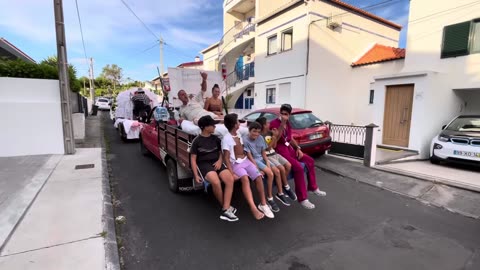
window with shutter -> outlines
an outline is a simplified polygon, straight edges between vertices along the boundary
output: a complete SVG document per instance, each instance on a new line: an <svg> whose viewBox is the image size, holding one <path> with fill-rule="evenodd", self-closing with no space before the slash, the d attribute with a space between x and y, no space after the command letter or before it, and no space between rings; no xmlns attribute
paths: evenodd
<svg viewBox="0 0 480 270"><path fill-rule="evenodd" d="M441 54L441 58L453 57L467 55L469 54L469 41L471 22L469 21L444 27L443 42Z"/></svg>
<svg viewBox="0 0 480 270"><path fill-rule="evenodd" d="M474 21L472 24L472 30L471 32L473 36L471 39L470 53L480 53L480 21Z"/></svg>

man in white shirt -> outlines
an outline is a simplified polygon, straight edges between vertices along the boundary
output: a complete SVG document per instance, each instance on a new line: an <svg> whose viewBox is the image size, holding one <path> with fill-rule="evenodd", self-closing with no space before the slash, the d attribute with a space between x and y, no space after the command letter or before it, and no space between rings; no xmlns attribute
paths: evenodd
<svg viewBox="0 0 480 270"><path fill-rule="evenodd" d="M222 118L212 112L209 112L204 109L204 95L207 89L207 73L203 72L200 72L202 79L201 87L201 91L197 95L190 99L187 94L183 89L178 92L178 97L182 104L179 109L180 117L193 122L197 124L198 120L203 116L209 115L213 118L217 120L221 120Z"/></svg>

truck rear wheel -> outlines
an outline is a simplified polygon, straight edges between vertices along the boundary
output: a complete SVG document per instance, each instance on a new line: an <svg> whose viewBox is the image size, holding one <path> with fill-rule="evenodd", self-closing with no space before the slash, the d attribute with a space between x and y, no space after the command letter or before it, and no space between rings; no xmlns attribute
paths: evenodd
<svg viewBox="0 0 480 270"><path fill-rule="evenodd" d="M123 125L121 122L118 126L119 135L121 139L123 142L127 142L126 134L125 134Z"/></svg>
<svg viewBox="0 0 480 270"><path fill-rule="evenodd" d="M167 162L166 167L167 174L168 176L169 188L172 192L176 193L179 191L178 184L177 166L176 161L170 158Z"/></svg>

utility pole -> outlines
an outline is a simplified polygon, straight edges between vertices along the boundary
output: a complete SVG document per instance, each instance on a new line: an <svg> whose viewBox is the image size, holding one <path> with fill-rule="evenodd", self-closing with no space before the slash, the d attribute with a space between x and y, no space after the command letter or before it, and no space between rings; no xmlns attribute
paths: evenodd
<svg viewBox="0 0 480 270"><path fill-rule="evenodd" d="M161 36L159 40L160 56L160 66L161 72L160 76L163 76L164 70L163 53L163 48L164 42L162 37Z"/></svg>
<svg viewBox="0 0 480 270"><path fill-rule="evenodd" d="M63 6L62 0L54 0L54 10L55 24L57 48L57 60L59 76L59 80L61 103L62 122L65 154L75 154L75 146L73 129L72 116L70 105L70 97L69 99L70 90L68 68L66 48L65 29L64 25Z"/></svg>
<svg viewBox="0 0 480 270"><path fill-rule="evenodd" d="M93 62L93 58L91 58L90 59L89 77L90 79L90 95L92 100L92 104L94 104L95 100L94 80Z"/></svg>

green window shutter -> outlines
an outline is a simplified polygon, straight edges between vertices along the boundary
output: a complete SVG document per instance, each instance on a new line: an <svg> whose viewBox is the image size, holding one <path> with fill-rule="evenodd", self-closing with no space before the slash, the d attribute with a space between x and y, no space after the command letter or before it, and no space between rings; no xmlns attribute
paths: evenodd
<svg viewBox="0 0 480 270"><path fill-rule="evenodd" d="M454 57L459 56L468 55L469 51L469 40L471 21L460 23L444 27L443 46L442 44L441 58Z"/></svg>

